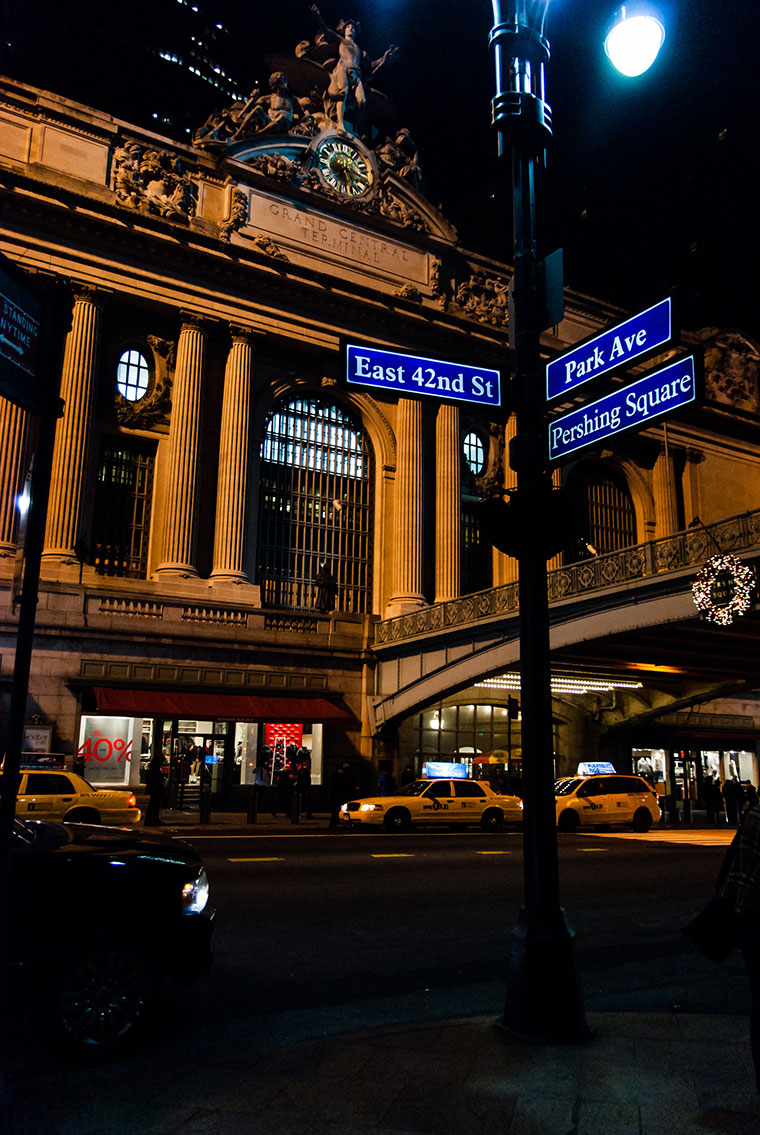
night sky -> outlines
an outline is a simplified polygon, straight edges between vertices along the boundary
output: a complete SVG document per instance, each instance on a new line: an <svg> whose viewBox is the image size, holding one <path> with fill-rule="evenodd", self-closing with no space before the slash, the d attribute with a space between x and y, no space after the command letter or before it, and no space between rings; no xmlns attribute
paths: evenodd
<svg viewBox="0 0 760 1135"><path fill-rule="evenodd" d="M566 284L632 311L676 289L684 328L727 325L760 337L758 202L760 191L758 55L760 51L760 8L749 0L669 0L657 4L666 25L666 42L652 70L636 80L618 77L604 55L602 40L615 0L552 0L546 29L553 49L548 75L548 100L553 109L554 136L541 195L540 239L543 253L564 246ZM426 191L457 227L463 245L508 260L511 253L511 203L496 161L496 141L489 122L494 73L487 38L494 19L488 0L357 0L349 6L325 0L321 12L329 25L348 15L361 20L360 44L375 58L392 42L399 47L398 57L375 77L374 85L392 100L391 121L409 127L419 149ZM129 39L154 30L158 8L174 14L170 0L114 0L107 10L97 5L80 23L101 41L88 66L48 36L40 53L39 22L35 19L36 69L13 58L11 72L129 119L128 95L150 82L129 69ZM205 10L216 10L231 30L231 63L245 93L257 82L267 87L267 54L292 53L298 40L313 37L318 24L306 0L242 4L229 0L197 0ZM71 4L82 14L94 0L56 0L57 28L62 29L61 8ZM170 93L181 94L181 74ZM10 0L12 9L25 10L18 0ZM162 91L151 91L160 104Z"/></svg>

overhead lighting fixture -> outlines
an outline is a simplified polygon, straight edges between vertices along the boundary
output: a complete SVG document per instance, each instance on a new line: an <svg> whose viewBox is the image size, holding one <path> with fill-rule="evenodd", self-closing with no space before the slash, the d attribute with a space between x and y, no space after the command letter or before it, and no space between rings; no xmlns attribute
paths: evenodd
<svg viewBox="0 0 760 1135"><path fill-rule="evenodd" d="M627 690L641 689L643 684L639 681L628 681L604 677L589 677L570 675L557 675L551 677L551 694L571 694L582 695L588 693L607 693L616 689ZM519 673L507 673L498 677L490 678L476 684L476 688L497 689L509 691L519 691L521 686Z"/></svg>
<svg viewBox="0 0 760 1135"><path fill-rule="evenodd" d="M632 3L621 6L615 13L604 43L606 53L615 68L626 77L636 77L644 73L654 62L665 39L665 28L658 14L646 4Z"/></svg>

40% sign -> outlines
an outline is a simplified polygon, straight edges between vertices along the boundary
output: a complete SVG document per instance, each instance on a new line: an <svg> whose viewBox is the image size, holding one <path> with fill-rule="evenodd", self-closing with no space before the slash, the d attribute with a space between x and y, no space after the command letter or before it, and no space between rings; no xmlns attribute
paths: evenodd
<svg viewBox="0 0 760 1135"><path fill-rule="evenodd" d="M107 763L115 757L117 763L123 760L131 761L132 742L121 738L112 739L96 734L92 737L87 738L79 747L78 754L84 757L86 761L96 761L100 763Z"/></svg>

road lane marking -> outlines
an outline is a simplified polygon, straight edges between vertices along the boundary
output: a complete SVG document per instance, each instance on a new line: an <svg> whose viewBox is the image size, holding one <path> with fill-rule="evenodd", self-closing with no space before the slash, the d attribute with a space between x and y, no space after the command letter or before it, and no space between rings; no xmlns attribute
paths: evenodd
<svg viewBox="0 0 760 1135"><path fill-rule="evenodd" d="M508 850L486 850L484 851L480 850L476 854L483 855L508 855L512 852Z"/></svg>
<svg viewBox="0 0 760 1135"><path fill-rule="evenodd" d="M283 861L283 857L275 856L269 857L243 857L229 858L229 862L237 863L256 862L264 862Z"/></svg>
<svg viewBox="0 0 760 1135"><path fill-rule="evenodd" d="M414 857L414 853L371 853L371 858L407 858Z"/></svg>
<svg viewBox="0 0 760 1135"><path fill-rule="evenodd" d="M600 852L604 853L608 851L608 848L590 847L580 847L575 850L582 852Z"/></svg>

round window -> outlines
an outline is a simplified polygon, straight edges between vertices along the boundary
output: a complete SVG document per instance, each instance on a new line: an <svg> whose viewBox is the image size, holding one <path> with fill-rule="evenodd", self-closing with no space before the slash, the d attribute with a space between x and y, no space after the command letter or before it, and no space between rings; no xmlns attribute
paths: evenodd
<svg viewBox="0 0 760 1135"><path fill-rule="evenodd" d="M134 349L130 349L123 352L120 357L117 369L117 387L121 395L129 401L134 402L138 401L144 397L148 389L150 374L148 363L145 357L138 351Z"/></svg>
<svg viewBox="0 0 760 1135"><path fill-rule="evenodd" d="M479 435L475 432L471 432L466 435L463 444L463 451L467 465L472 474L478 475L483 471L485 464L485 447Z"/></svg>

